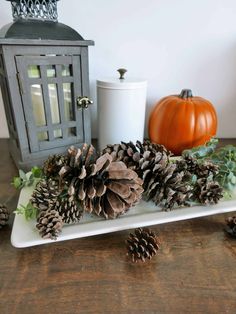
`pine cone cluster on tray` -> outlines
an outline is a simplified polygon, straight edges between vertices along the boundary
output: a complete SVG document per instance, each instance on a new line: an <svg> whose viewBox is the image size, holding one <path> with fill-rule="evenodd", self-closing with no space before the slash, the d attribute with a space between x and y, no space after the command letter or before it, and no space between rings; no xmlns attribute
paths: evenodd
<svg viewBox="0 0 236 314"><path fill-rule="evenodd" d="M152 257L156 255L158 250L159 250L160 246L158 239L154 232L147 228L137 228L139 229L135 229L134 233L130 233L130 235L126 242L127 248L127 255L131 258L132 262L136 262L140 261L144 262L148 259L150 260Z"/></svg>
<svg viewBox="0 0 236 314"><path fill-rule="evenodd" d="M0 205L0 229L6 225L7 225L10 215L10 213L8 209L5 205L1 204Z"/></svg>
<svg viewBox="0 0 236 314"><path fill-rule="evenodd" d="M106 219L114 219L127 212L129 208L138 203L142 196L145 200L154 202L165 210L171 210L176 207L187 206L194 200L206 205L217 203L223 195L223 190L215 179L219 168L211 162L200 162L191 156L185 156L176 161L171 159L171 153L163 146L146 141L142 143L137 140L136 145L132 142L108 145L98 154L92 145L85 144L80 148L70 147L66 154L50 156L45 162L43 168L44 177L37 185L32 195L30 202L38 210L40 219L37 226L43 236L47 236L50 232L52 217L49 212L57 213L57 219L61 219L62 223L78 223L84 211L100 216ZM49 229L45 228L44 222L50 225ZM52 231L51 235L54 239L57 234ZM47 219L41 218L47 215Z"/></svg>
<svg viewBox="0 0 236 314"><path fill-rule="evenodd" d="M59 222L70 224L79 222L82 216L84 211L103 217L107 219L116 218L128 211L130 207L136 204L140 201L143 192L142 181L136 172L126 166L124 162L120 161L113 161L111 156L107 152L99 156L93 146L85 144L80 148L70 147L66 155L58 156L60 155L51 156L45 161L43 169L44 177L37 185L31 197L30 202L38 211L38 222L36 226L43 238L51 238L55 239L59 233L57 226L60 231L62 225Z"/></svg>
<svg viewBox="0 0 236 314"><path fill-rule="evenodd" d="M143 195L144 199L148 201L151 200L166 210L170 210L177 206L184 206L191 196L192 194L191 190L192 190L191 186L188 182L190 176L187 169L180 169L177 163L171 162L170 159L171 153L162 145L154 144L149 141L145 141L142 143L137 141L135 146L132 142L113 145L108 145L102 152L107 152L112 155L113 160L121 160L128 166L132 167L143 181L143 187L144 191Z"/></svg>

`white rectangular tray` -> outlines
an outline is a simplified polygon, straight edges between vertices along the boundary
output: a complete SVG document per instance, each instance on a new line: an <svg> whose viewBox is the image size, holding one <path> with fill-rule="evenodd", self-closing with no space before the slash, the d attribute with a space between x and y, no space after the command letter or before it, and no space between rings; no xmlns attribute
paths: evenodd
<svg viewBox="0 0 236 314"><path fill-rule="evenodd" d="M148 226L182 220L229 212L236 211L236 196L231 200L227 201L223 201L216 205L210 206L198 206L182 208L167 212L163 211L151 202L146 202L142 201L137 205L129 210L125 215L113 220L105 220L98 217L85 214L79 223L74 225L67 225L63 227L62 232L56 241L61 241L90 236L140 227ZM54 240L48 239L46 240L41 238L36 228L35 229L36 222L32 220L27 222L22 215L16 215L13 226L11 238L11 242L14 247L21 248L56 242ZM28 187L22 190L19 199L18 206L27 204L33 189Z"/></svg>

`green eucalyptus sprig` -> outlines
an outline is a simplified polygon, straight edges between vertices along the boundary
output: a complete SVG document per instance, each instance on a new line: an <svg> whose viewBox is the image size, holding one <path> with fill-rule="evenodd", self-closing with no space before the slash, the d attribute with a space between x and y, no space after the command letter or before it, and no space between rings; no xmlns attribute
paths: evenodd
<svg viewBox="0 0 236 314"><path fill-rule="evenodd" d="M206 144L201 146L195 147L191 149L185 150L181 153L183 157L187 156L199 159L203 159L208 158L214 153L217 147L218 141L219 140L215 138L211 138Z"/></svg>
<svg viewBox="0 0 236 314"><path fill-rule="evenodd" d="M24 215L25 219L27 220L36 219L38 215L38 209L34 207L31 203L28 203L26 206L22 205L15 210L14 213L20 215Z"/></svg>
<svg viewBox="0 0 236 314"><path fill-rule="evenodd" d="M30 186L34 184L35 182L41 178L42 178L42 169L38 167L33 167L30 172L25 173L23 170L19 170L19 176L13 178L13 183L12 181L13 186L17 189L21 189L26 186Z"/></svg>
<svg viewBox="0 0 236 314"><path fill-rule="evenodd" d="M232 145L228 145L217 149L218 139L213 138L204 145L191 149L183 151L182 156L184 157L189 156L195 158L200 162L206 160L207 160L219 166L219 171L215 178L223 188L227 191L232 192L236 187L236 147Z"/></svg>

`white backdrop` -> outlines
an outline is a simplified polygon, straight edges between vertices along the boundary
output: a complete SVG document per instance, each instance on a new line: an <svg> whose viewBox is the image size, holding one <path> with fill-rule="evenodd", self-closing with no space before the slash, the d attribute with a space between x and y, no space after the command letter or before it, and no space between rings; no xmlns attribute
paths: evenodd
<svg viewBox="0 0 236 314"><path fill-rule="evenodd" d="M86 39L94 39L95 47L90 47L90 67L91 97L95 100L95 79L103 77L116 75L116 69L120 67L127 67L129 76L148 79L147 119L152 105L163 96L180 92L182 88L191 88L194 94L209 99L215 106L218 113L219 120L218 137L236 137L236 0L121 0L117 1L101 0L62 0L58 2L59 21L69 25L74 28ZM10 3L4 0L0 0L0 27L12 20L11 15ZM0 102L0 137L6 137L8 133L2 104ZM93 137L96 137L96 103L92 110L93 128Z"/></svg>

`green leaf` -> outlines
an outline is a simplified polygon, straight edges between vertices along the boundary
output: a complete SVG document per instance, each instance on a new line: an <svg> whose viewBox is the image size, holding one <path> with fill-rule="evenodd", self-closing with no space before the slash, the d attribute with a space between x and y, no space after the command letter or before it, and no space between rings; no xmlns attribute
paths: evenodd
<svg viewBox="0 0 236 314"><path fill-rule="evenodd" d="M38 167L37 168L36 166L32 168L31 171L34 177L37 178L41 178L42 176L42 169Z"/></svg>
<svg viewBox="0 0 236 314"><path fill-rule="evenodd" d="M25 219L27 220L36 219L38 214L38 209L37 209L30 203L29 202L26 206L22 205L19 205L21 206L17 208L14 212L15 214L24 215Z"/></svg>
<svg viewBox="0 0 236 314"><path fill-rule="evenodd" d="M13 184L12 182L13 186L17 189L20 189L22 187L23 181L20 177L14 177L13 180Z"/></svg>
<svg viewBox="0 0 236 314"><path fill-rule="evenodd" d="M26 178L26 175L24 171L20 169L19 172L19 177L23 180L27 179Z"/></svg>

